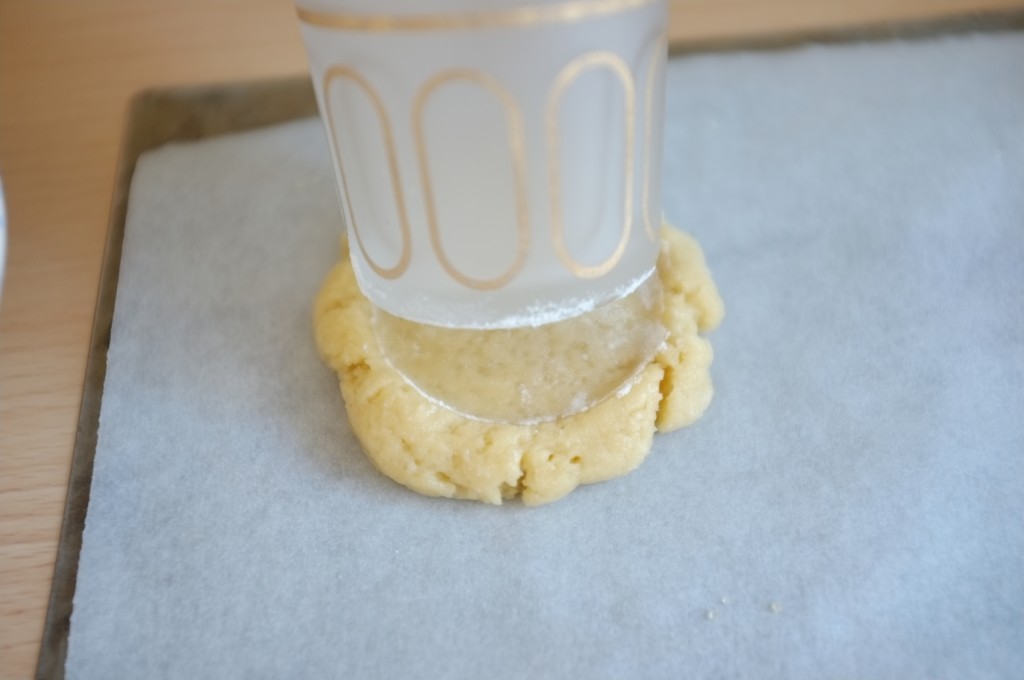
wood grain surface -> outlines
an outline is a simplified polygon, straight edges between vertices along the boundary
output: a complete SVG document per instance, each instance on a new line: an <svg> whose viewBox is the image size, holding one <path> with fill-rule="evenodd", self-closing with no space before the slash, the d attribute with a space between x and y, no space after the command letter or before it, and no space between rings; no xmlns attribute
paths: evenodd
<svg viewBox="0 0 1024 680"><path fill-rule="evenodd" d="M0 305L0 678L31 677L35 666L49 590L80 398L117 155L127 101L139 89L163 85L216 82L300 73L306 64L291 0L35 0L0 0L0 170L7 199L9 230L8 260ZM1024 0L672 0L671 38L690 44L776 34L1023 7Z"/></svg>

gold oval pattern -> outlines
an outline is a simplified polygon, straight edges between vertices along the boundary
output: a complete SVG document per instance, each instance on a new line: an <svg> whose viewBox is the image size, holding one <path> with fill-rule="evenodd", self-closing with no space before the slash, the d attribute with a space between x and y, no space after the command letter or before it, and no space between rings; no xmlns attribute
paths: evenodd
<svg viewBox="0 0 1024 680"><path fill-rule="evenodd" d="M631 71L620 55L607 51L592 51L584 54L570 62L559 74L552 87L547 104L546 116L551 218L553 247L563 264L576 276L582 278L597 278L607 273L617 265L624 253L631 234L633 215L633 170L635 107L635 87ZM625 163L624 174L624 213L620 239L613 253L601 264L591 266L583 265L573 258L566 248L562 210L559 111L565 90L581 75L589 69L606 68L618 77L623 87L625 117L624 140Z"/></svg>
<svg viewBox="0 0 1024 680"><path fill-rule="evenodd" d="M656 219L653 225L650 213L650 182L653 171L652 134L653 97L655 74L659 57L667 52L668 39L667 32L662 32L656 42L649 62L646 82L645 103L645 121L644 158L645 163L643 184L642 207L645 231L649 239L653 242L658 241L658 228L654 225L661 221Z"/></svg>
<svg viewBox="0 0 1024 680"><path fill-rule="evenodd" d="M384 279L396 279L404 273L410 263L411 255L411 240L410 229L391 128L388 116L381 98L369 82L350 66L336 65L329 68L324 77L323 96L332 143L335 148L342 185L352 222L353 232L362 255L373 271ZM364 245L352 205L345 173L343 155L337 137L330 101L330 84L336 79L347 79L353 83L368 96L378 117L379 124L385 144L390 177L394 194L396 208L399 218L402 241L401 251L398 262L392 267L388 268L381 266L372 259Z"/></svg>
<svg viewBox="0 0 1024 680"><path fill-rule="evenodd" d="M299 7L297 13L300 21L310 25L337 30L377 32L483 29L488 28L515 28L558 23L572 23L644 7L664 0L577 0L553 5L532 5L493 11L427 15L374 15L328 12Z"/></svg>
<svg viewBox="0 0 1024 680"><path fill-rule="evenodd" d="M416 95L413 107L414 133L431 244L441 266L453 279L466 286L478 290L492 290L501 288L514 278L526 261L529 245L529 218L527 206L526 172L524 138L525 134L521 111L513 95L495 78L481 71L470 69L450 69L434 75L423 84ZM459 81L469 82L480 86L496 98L505 111L508 147L515 175L515 192L517 215L517 252L514 260L506 271L492 278L480 279L465 275L452 264L444 250L437 218L437 210L429 164L429 157L425 139L423 115L427 103L431 95L446 84Z"/></svg>

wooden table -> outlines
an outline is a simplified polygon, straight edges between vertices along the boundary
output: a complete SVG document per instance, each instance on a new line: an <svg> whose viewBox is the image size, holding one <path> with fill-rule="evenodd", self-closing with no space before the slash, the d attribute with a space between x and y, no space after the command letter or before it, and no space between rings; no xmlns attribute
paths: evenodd
<svg viewBox="0 0 1024 680"><path fill-rule="evenodd" d="M0 169L8 202L9 242L7 269L0 309L0 677L27 677L33 673L46 608L78 410L121 127L127 101L138 89L158 85L224 81L303 72L306 64L291 0L76 0L3 0L0 4ZM674 41L704 41L1020 7L1024 0L673 0L672 33Z"/></svg>

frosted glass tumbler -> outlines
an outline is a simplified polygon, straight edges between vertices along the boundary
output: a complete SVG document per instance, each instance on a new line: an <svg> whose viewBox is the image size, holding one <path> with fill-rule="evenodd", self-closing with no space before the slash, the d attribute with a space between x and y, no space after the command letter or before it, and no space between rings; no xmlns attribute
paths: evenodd
<svg viewBox="0 0 1024 680"><path fill-rule="evenodd" d="M547 323L573 317L634 290L652 272L658 249L666 4L664 0L585 0L524 3L520 0L298 0L298 12L319 104L328 132L358 280L365 294L380 308L404 319L458 328L502 328Z"/></svg>

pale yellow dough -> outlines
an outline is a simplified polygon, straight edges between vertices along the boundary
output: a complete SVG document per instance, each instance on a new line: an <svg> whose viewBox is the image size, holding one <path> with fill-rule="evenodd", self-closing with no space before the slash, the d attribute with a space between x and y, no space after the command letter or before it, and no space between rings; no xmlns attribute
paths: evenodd
<svg viewBox="0 0 1024 680"><path fill-rule="evenodd" d="M711 344L699 333L715 329L723 317L723 306L698 244L684 233L665 226L662 230L658 272L664 291L663 321L669 334L665 345L625 394L613 396L583 412L556 421L530 425L491 423L467 418L424 397L393 368L380 351L371 323L372 307L359 290L345 247L339 263L329 273L317 298L314 313L316 340L322 358L337 372L352 428L375 467L392 479L424 495L478 500L494 504L519 495L526 505L538 505L560 499L579 485L604 481L635 470L650 450L655 431L665 432L689 425L702 415L714 394L709 371L712 358Z"/></svg>

